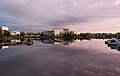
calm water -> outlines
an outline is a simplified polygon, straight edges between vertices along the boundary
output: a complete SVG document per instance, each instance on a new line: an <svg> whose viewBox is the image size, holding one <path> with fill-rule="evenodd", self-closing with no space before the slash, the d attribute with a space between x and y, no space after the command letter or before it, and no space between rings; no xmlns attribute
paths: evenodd
<svg viewBox="0 0 120 76"><path fill-rule="evenodd" d="M39 41L33 41L33 45L29 46L23 45L16 45L7 47L3 47L7 49L0 49L0 76L120 76L120 51L115 50L117 49L112 49L106 45L105 44L104 40L95 40L87 41L89 40L85 40L81 41L75 41L74 43L67 45L57 44L59 43L53 44L49 44L47 43L45 44Z"/></svg>

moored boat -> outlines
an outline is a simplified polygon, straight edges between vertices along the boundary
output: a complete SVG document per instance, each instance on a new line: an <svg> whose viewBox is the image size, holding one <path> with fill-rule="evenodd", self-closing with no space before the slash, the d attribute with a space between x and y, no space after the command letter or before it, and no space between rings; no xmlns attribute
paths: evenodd
<svg viewBox="0 0 120 76"><path fill-rule="evenodd" d="M114 45L118 45L120 42L119 40L113 39L111 40L110 40L105 41L105 44L109 45L107 46Z"/></svg>

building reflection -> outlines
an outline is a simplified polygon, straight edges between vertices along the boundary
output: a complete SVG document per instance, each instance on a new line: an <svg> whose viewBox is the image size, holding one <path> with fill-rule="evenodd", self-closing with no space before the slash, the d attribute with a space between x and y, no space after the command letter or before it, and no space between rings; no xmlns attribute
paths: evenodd
<svg viewBox="0 0 120 76"><path fill-rule="evenodd" d="M33 41L38 41L43 43L44 44L58 44L65 45L69 45L75 42L85 40L89 40L89 41L92 39L81 39L67 38L23 38L19 39L11 39L4 41L0 41L0 46L7 46L20 45L24 45L22 44L26 45L30 45L28 46L33 45Z"/></svg>
<svg viewBox="0 0 120 76"><path fill-rule="evenodd" d="M76 41L78 40L76 39L70 39L66 38L68 39L58 38L41 38L43 39L37 38L27 38L23 39L12 39L4 41L0 41L0 49L5 49L10 47L8 46L22 45L30 46L33 45L33 41L38 41L44 44L53 44L58 45L56 44L65 45L69 45L75 42Z"/></svg>
<svg viewBox="0 0 120 76"><path fill-rule="evenodd" d="M33 45L33 41L30 39L26 39L28 38L24 39L11 39L4 41L0 41L0 49L5 49L9 48L9 46L21 45L25 45L29 46Z"/></svg>
<svg viewBox="0 0 120 76"><path fill-rule="evenodd" d="M70 45L70 44L75 42L75 39L69 39L57 38L46 38L38 40L45 44L57 44L66 45Z"/></svg>
<svg viewBox="0 0 120 76"><path fill-rule="evenodd" d="M41 42L45 44L55 44L55 39L47 38L43 39L40 39Z"/></svg>
<svg viewBox="0 0 120 76"><path fill-rule="evenodd" d="M8 49L10 47L8 46L0 46L0 49Z"/></svg>
<svg viewBox="0 0 120 76"><path fill-rule="evenodd" d="M32 38L29 40L34 41L38 41L44 44L49 44L62 45L69 45L73 43L78 42L85 40L91 41L90 37L89 39L81 39L67 38L41 38L43 39L39 38ZM112 45L108 45L108 47L112 48L110 49L115 49L119 51L120 51L120 43L118 44ZM31 45L33 45L32 43ZM104 40L104 39L103 38L103 40ZM28 40L27 39L27 41L28 41Z"/></svg>
<svg viewBox="0 0 120 76"><path fill-rule="evenodd" d="M36 41L40 42L44 44L48 44L61 45L69 45L73 43L83 41L81 40L86 40L91 41L91 39L80 39L66 38L23 38L19 39L11 39L4 41L0 41L0 49L6 49L10 47L10 46L23 45L30 46L34 44L33 42ZM120 44L111 45L107 44L109 48L110 47L111 49L115 49L119 51L120 51Z"/></svg>

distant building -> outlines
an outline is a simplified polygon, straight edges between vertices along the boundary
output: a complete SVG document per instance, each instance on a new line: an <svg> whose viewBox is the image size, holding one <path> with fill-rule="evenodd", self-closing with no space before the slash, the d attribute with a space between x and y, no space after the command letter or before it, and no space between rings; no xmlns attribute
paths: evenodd
<svg viewBox="0 0 120 76"><path fill-rule="evenodd" d="M9 27L5 26L1 26L0 31L2 34L6 31L9 31Z"/></svg>
<svg viewBox="0 0 120 76"><path fill-rule="evenodd" d="M55 31L53 30L51 31L43 31L43 36L55 36Z"/></svg>
<svg viewBox="0 0 120 76"><path fill-rule="evenodd" d="M9 31L9 27L5 26L1 26L1 30L4 31Z"/></svg>
<svg viewBox="0 0 120 76"><path fill-rule="evenodd" d="M18 31L13 31L15 32L11 32L11 36L19 36L20 34L20 32Z"/></svg>
<svg viewBox="0 0 120 76"><path fill-rule="evenodd" d="M70 31L70 34L73 35L75 34L74 31Z"/></svg>
<svg viewBox="0 0 120 76"><path fill-rule="evenodd" d="M69 29L63 29L63 31L65 34L69 34L69 32L70 34Z"/></svg>
<svg viewBox="0 0 120 76"><path fill-rule="evenodd" d="M115 33L118 34L120 35L120 32Z"/></svg>

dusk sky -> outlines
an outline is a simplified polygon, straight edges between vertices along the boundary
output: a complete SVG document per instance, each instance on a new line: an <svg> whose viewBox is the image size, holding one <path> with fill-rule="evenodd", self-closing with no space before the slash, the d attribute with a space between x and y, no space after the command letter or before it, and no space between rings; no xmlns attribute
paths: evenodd
<svg viewBox="0 0 120 76"><path fill-rule="evenodd" d="M70 28L68 29L73 30L79 32L115 32L120 31L120 0L0 0L0 25L8 25L12 28L15 28L26 31L39 31L55 29Z"/></svg>

